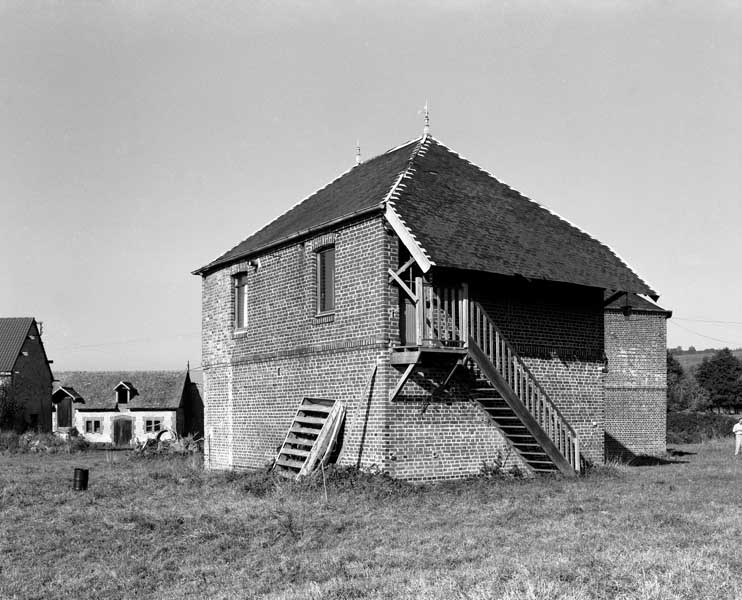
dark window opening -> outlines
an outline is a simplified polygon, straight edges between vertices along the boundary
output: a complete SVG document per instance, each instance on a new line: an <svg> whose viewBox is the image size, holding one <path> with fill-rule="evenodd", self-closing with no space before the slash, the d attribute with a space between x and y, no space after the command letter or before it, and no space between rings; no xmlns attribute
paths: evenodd
<svg viewBox="0 0 742 600"><path fill-rule="evenodd" d="M234 282L234 325L236 329L244 329L247 325L247 274L238 274L233 278Z"/></svg>
<svg viewBox="0 0 742 600"><path fill-rule="evenodd" d="M317 252L318 272L317 282L318 294L318 313L325 313L334 311L335 307L335 248L331 247Z"/></svg>

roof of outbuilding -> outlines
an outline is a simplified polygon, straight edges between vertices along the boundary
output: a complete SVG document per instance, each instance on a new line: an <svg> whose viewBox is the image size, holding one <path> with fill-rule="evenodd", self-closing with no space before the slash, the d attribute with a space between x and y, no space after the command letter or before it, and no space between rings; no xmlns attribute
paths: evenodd
<svg viewBox="0 0 742 600"><path fill-rule="evenodd" d="M212 262L195 272L201 274L353 217L390 205L417 240L421 251L437 266L486 272L635 292L655 297L656 293L643 281L608 247L564 219L509 187L428 135L401 146L353 168Z"/></svg>
<svg viewBox="0 0 742 600"><path fill-rule="evenodd" d="M12 371L25 340L34 321L33 317L5 317L0 319L0 373Z"/></svg>
<svg viewBox="0 0 742 600"><path fill-rule="evenodd" d="M120 382L134 382L138 394L127 402L129 410L175 410L180 406L186 375L183 371L148 371L104 372L85 371L83 372L59 372L57 377L63 387L68 389L71 385L82 397L85 404L76 410L114 410L117 405L114 390Z"/></svg>
<svg viewBox="0 0 742 600"><path fill-rule="evenodd" d="M611 311L623 311L629 308L634 312L649 313L658 313L663 314L668 318L672 316L672 311L666 309L634 293L627 293L613 299L610 303L605 306L605 309ZM605 295L606 301L612 295L610 291L606 291Z"/></svg>
<svg viewBox="0 0 742 600"><path fill-rule="evenodd" d="M80 402L84 403L84 398L71 386L63 386L58 384L54 385L52 396L53 401L56 401L54 397L59 397L61 402L62 394L58 394L61 392L71 398L75 402Z"/></svg>

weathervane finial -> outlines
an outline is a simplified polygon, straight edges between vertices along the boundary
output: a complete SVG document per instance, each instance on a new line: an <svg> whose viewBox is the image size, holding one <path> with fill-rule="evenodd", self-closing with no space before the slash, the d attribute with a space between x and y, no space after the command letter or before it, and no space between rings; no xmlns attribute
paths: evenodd
<svg viewBox="0 0 742 600"><path fill-rule="evenodd" d="M427 98L425 103L424 110L424 134L426 137L429 133L430 128L429 123L429 110Z"/></svg>
<svg viewBox="0 0 742 600"><path fill-rule="evenodd" d="M360 165L362 161L361 158L360 140L357 140L356 149L356 153L355 157L356 165Z"/></svg>

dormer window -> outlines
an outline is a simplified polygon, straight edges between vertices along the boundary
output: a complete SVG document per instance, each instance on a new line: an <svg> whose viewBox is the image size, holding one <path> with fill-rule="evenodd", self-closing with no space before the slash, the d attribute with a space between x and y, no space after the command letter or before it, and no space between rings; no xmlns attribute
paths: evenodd
<svg viewBox="0 0 742 600"><path fill-rule="evenodd" d="M114 388L114 392L117 404L126 404L133 398L139 394L136 389L131 383L122 381Z"/></svg>

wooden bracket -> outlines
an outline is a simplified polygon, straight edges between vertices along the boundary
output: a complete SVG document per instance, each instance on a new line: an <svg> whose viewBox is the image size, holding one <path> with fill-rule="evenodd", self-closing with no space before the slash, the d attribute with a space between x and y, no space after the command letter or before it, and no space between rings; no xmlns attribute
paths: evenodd
<svg viewBox="0 0 742 600"><path fill-rule="evenodd" d="M390 268L388 272L390 276L402 289L412 300L416 304L418 300L417 297L401 278Z"/></svg>
<svg viewBox="0 0 742 600"><path fill-rule="evenodd" d="M413 363L408 365L405 371L393 390L390 394L389 400L392 401L398 394L406 382L410 375L416 365L417 364Z"/></svg>

